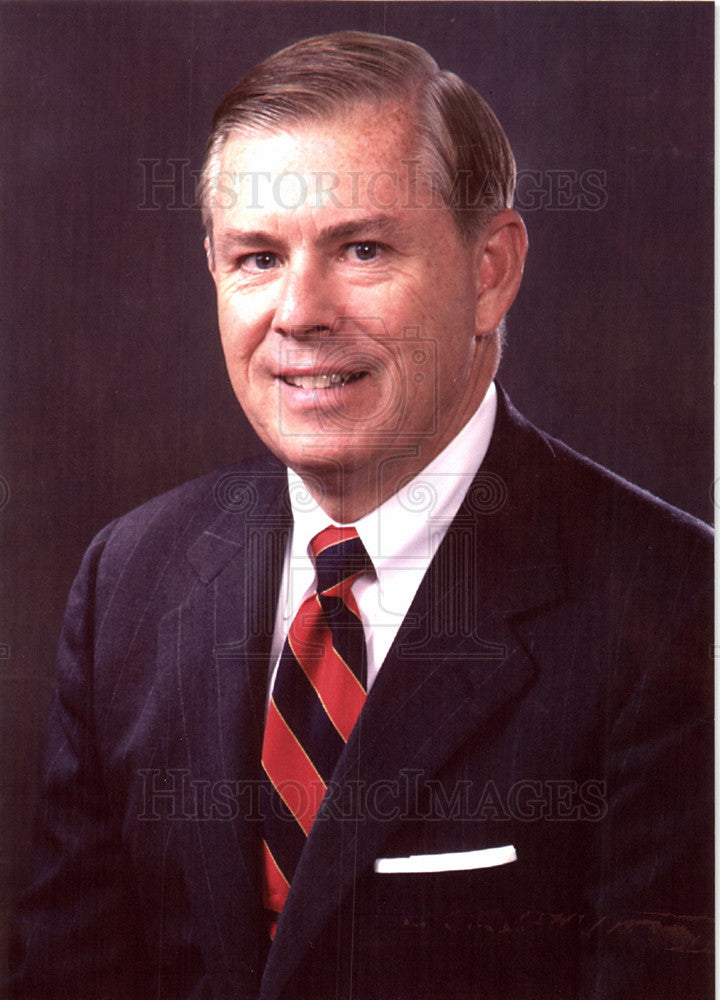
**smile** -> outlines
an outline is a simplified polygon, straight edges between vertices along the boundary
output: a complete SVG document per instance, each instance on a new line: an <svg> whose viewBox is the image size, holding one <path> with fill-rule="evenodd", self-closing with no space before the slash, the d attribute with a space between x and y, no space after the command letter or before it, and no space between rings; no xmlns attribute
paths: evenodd
<svg viewBox="0 0 720 1000"><path fill-rule="evenodd" d="M310 375L285 375L281 376L282 381L291 386L306 390L321 390L333 388L340 388L349 383L357 381L364 377L367 373L363 371L356 373L342 375L338 373Z"/></svg>

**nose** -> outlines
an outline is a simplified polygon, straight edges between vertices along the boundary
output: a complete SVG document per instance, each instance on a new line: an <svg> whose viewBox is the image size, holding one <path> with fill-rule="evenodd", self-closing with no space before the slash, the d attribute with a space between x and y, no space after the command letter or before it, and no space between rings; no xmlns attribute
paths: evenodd
<svg viewBox="0 0 720 1000"><path fill-rule="evenodd" d="M341 294L338 284L323 262L300 259L287 262L279 288L279 295L273 319L273 329L283 336L302 338L312 335L330 334L341 311L338 295Z"/></svg>

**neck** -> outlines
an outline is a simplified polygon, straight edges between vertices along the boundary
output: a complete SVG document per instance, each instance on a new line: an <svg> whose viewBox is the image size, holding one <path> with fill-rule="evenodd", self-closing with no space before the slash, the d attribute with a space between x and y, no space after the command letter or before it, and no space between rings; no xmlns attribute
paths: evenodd
<svg viewBox="0 0 720 1000"><path fill-rule="evenodd" d="M307 477L299 473L306 487L318 504L333 521L343 524L353 523L381 505L394 494L428 462L423 463L413 470L418 461L418 448L413 448L405 452L389 451L381 456L377 464L356 469L334 468L327 474L319 476L317 472Z"/></svg>

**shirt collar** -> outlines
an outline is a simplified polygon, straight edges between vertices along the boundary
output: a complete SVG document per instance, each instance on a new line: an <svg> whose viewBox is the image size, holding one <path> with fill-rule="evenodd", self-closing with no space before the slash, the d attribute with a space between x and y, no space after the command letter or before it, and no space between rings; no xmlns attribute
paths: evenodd
<svg viewBox="0 0 720 1000"><path fill-rule="evenodd" d="M452 441L423 470L380 506L360 519L355 526L372 560L381 583L384 569L404 561L429 564L447 528L457 512L468 489L484 458L492 435L497 407L496 388L492 382L479 407ZM293 577L303 564L313 573L309 552L309 541L332 521L311 497L298 474L288 468L289 492L293 516L293 527L290 557Z"/></svg>

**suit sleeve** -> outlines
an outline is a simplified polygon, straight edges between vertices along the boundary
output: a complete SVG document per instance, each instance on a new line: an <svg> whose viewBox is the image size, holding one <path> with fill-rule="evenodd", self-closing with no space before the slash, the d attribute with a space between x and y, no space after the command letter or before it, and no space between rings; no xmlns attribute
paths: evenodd
<svg viewBox="0 0 720 1000"><path fill-rule="evenodd" d="M588 929L597 963L591 965L587 996L595 1000L654 998L701 1000L712 995L713 827L713 769L712 592L706 587L691 588L686 581L675 581L675 600L662 607L636 604L623 628L630 637L618 669L633 678L632 690L625 690L618 674L615 707L607 725L605 753L606 766L607 816L596 826L595 869L591 874L597 925ZM701 545L702 580L709 577L709 546Z"/></svg>
<svg viewBox="0 0 720 1000"><path fill-rule="evenodd" d="M136 989L147 961L141 950L142 916L109 797L106 793L94 726L93 666L96 572L107 528L89 548L70 594L58 652L57 686L50 716L42 794L36 822L33 878L17 910L10 940L10 996L49 1000L56 998L118 998L133 995L129 983L130 970Z"/></svg>

